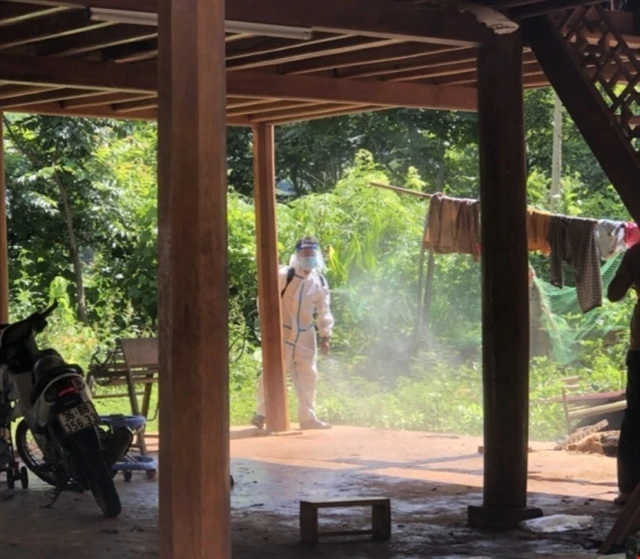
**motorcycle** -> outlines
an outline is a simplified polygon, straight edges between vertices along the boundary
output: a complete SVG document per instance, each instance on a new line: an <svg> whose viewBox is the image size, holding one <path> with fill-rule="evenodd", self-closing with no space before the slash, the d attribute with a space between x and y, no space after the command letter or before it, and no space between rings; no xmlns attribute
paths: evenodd
<svg viewBox="0 0 640 559"><path fill-rule="evenodd" d="M117 517L121 511L120 499L113 481L112 466L126 454L133 439L133 433L127 427L107 432L102 428L81 368L67 363L55 349L39 350L35 337L47 327L47 319L57 307L55 303L43 312L37 312L25 319L5 327L0 335L0 367L5 367L14 385L18 398L18 413L24 417L16 431L16 444L18 453L25 464L36 476L55 487L54 503L62 491L69 490L79 492L90 491L105 517ZM36 441L30 445L29 437Z"/></svg>

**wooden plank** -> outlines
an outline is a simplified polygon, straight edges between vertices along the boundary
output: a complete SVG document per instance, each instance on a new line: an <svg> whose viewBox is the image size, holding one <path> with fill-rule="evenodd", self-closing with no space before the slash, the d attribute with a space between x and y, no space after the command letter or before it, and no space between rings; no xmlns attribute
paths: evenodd
<svg viewBox="0 0 640 559"><path fill-rule="evenodd" d="M445 51L436 51L409 59L400 60L391 65L383 64L368 65L349 68L348 70L340 70L336 73L336 77L345 78L362 78L379 76L390 77L394 74L415 70L422 70L426 68L432 68L449 65L453 62L475 62L477 58L477 49L473 48L458 48L452 49L450 48Z"/></svg>
<svg viewBox="0 0 640 559"><path fill-rule="evenodd" d="M239 106L230 110L230 104L227 105L227 115L232 116L254 114L258 114L262 115L266 113L279 111L289 109L297 109L303 107L312 107L316 105L314 102L285 101L270 101L254 102Z"/></svg>
<svg viewBox="0 0 640 559"><path fill-rule="evenodd" d="M265 98L387 106L474 111L476 106L476 98L474 89L442 87L418 84L378 82L374 84L364 81L304 76L286 76L255 72L230 72L227 78L228 95L236 97ZM6 82L39 85L52 85L139 93L154 92L156 88L156 64L151 62L132 65L118 65L111 63L98 63L72 59L57 60L54 65L49 58L9 54L0 54L0 79Z"/></svg>
<svg viewBox="0 0 640 559"><path fill-rule="evenodd" d="M0 27L20 23L35 18L45 17L67 9L60 6L37 6L25 4L19 4L11 2L0 2Z"/></svg>
<svg viewBox="0 0 640 559"><path fill-rule="evenodd" d="M122 44L106 48L102 54L103 61L112 61L122 63L130 63L157 57L158 42L157 39L149 39L140 43L130 44Z"/></svg>
<svg viewBox="0 0 640 559"><path fill-rule="evenodd" d="M227 78L229 94L236 96L273 98L282 99L295 99L303 101L331 102L379 105L391 107L426 108L468 111L474 111L477 104L475 89L440 88L435 86L404 83L371 82L306 76L284 76L254 72L231 72Z"/></svg>
<svg viewBox="0 0 640 559"><path fill-rule="evenodd" d="M117 103L124 103L133 101L137 101L156 96L149 94L137 94L115 93L95 94L95 91L94 94L76 99L62 102L62 107L72 109L76 108L93 107L104 105L111 105Z"/></svg>
<svg viewBox="0 0 640 559"><path fill-rule="evenodd" d="M546 16L523 20L522 26L525 36L547 76L570 115L632 216L636 221L640 220L640 198L638 194L638 181L640 177L640 165L637 155L625 139L619 127L612 125L607 108L600 94L591 83L586 80L574 59L570 46L566 45L557 32L551 20Z"/></svg>
<svg viewBox="0 0 640 559"><path fill-rule="evenodd" d="M123 102L119 102L112 105L114 111L122 113L126 113L137 112L149 109L156 108L158 105L158 99L154 97L152 97L141 100Z"/></svg>
<svg viewBox="0 0 640 559"><path fill-rule="evenodd" d="M363 67L370 67L375 64L380 65L401 60L405 60L428 54L435 54L450 51L452 47L447 46L409 43L400 43L376 48L363 52L357 51L327 56L320 59L305 60L281 65L278 69L281 74L303 74L331 69L349 68L354 66Z"/></svg>
<svg viewBox="0 0 640 559"><path fill-rule="evenodd" d="M587 407L573 410L569 412L570 419L575 419L594 416L614 412L626 410L627 404L626 400L595 406Z"/></svg>
<svg viewBox="0 0 640 559"><path fill-rule="evenodd" d="M120 65L105 63L88 62L83 60L69 59L60 59L12 54L0 54L0 78L3 82L70 87L77 87L85 89L103 89L133 92L155 92L157 88L157 65L153 63L130 65Z"/></svg>
<svg viewBox="0 0 640 559"><path fill-rule="evenodd" d="M19 97L15 97L4 100L0 100L0 108L6 110L12 107L25 107L29 105L37 105L48 102L52 102L76 98L77 97L86 98L86 96L92 94L96 95L98 93L85 90L61 88L58 89L29 94Z"/></svg>
<svg viewBox="0 0 640 559"><path fill-rule="evenodd" d="M307 48L312 45L318 46L347 38L348 36L323 33L315 33L313 38L307 41L303 41L296 39L287 39L268 37L253 36L227 46L226 55L227 62L241 58L262 55L270 53L274 54L281 52L293 52L301 48Z"/></svg>
<svg viewBox="0 0 640 559"><path fill-rule="evenodd" d="M267 425L270 430L277 432L287 431L289 427L286 380L283 359L282 315L280 302L279 275L275 182L275 151L274 128L267 124L259 124L253 128L254 164L254 190L257 243L258 286L263 372Z"/></svg>
<svg viewBox="0 0 640 559"><path fill-rule="evenodd" d="M6 213L6 195L5 176L4 159L3 114L0 110L0 323L5 324L9 324L9 274L7 226Z"/></svg>
<svg viewBox="0 0 640 559"><path fill-rule="evenodd" d="M293 117L287 117L276 119L272 119L268 122L272 124L286 124L296 122L306 122L314 120L324 119L342 116L349 114L388 110L388 108L384 107L368 106L364 105L353 108L345 108L337 109L335 112L318 114L303 114Z"/></svg>
<svg viewBox="0 0 640 559"><path fill-rule="evenodd" d="M358 52L364 51L386 45L392 44L394 40L357 37L345 37L340 40L336 40L319 49L316 45L307 46L302 44L298 49L285 51L278 55L272 53L264 54L227 62L227 70L244 70L251 69L263 66L273 66L279 64L328 56L335 54Z"/></svg>
<svg viewBox="0 0 640 559"><path fill-rule="evenodd" d="M289 108L276 111L272 111L259 114L250 113L249 117L251 121L256 123L263 122L270 122L285 119L318 115L332 114L338 110L354 108L354 109L362 107L364 105L341 105L333 103L329 104L304 105L293 108Z"/></svg>
<svg viewBox="0 0 640 559"><path fill-rule="evenodd" d="M497 35L479 49L478 64L479 149L480 153L480 193L482 220L482 295L484 426L484 480L483 507L469 507L469 523L475 526L515 527L527 505L528 416L529 404L529 313L528 258L526 220L527 204L524 125L522 44L519 33Z"/></svg>
<svg viewBox="0 0 640 559"><path fill-rule="evenodd" d="M229 358L227 252L226 110L224 3L207 0L161 0L159 18L159 184L159 288L160 410L160 459L163 471L160 477L159 534L160 559L201 558L231 559L229 432Z"/></svg>
<svg viewBox="0 0 640 559"><path fill-rule="evenodd" d="M50 91L56 87L36 87L17 85L10 85L6 86L0 87L0 100L9 99L14 97L18 97L22 96L26 94L38 93L46 91Z"/></svg>
<svg viewBox="0 0 640 559"><path fill-rule="evenodd" d="M368 0L365 10L361 0L342 0L338 2L319 2L315 0L298 0L284 3L280 0L226 0L227 20L254 23L264 23L298 27L309 27L319 31L346 33L456 45L478 45L492 33L471 14L435 8L428 5L405 2L390 2L386 0ZM156 13L156 0L83 0L72 4L90 7Z"/></svg>
<svg viewBox="0 0 640 559"><path fill-rule="evenodd" d="M287 3L285 8L280 0L244 0L240 2L227 2L227 16L229 20L307 27L320 31L349 33L400 39L410 39L443 44L460 45L477 45L490 35L489 31L470 14L463 14L412 3L389 2L385 0L369 0L364 10L361 0L346 0L338 2L318 2L314 0L299 0Z"/></svg>
<svg viewBox="0 0 640 559"><path fill-rule="evenodd" d="M47 41L37 46L37 55L42 56L69 56L106 48L122 44L152 39L157 36L157 29L136 25L119 25L104 27L80 34L71 35Z"/></svg>
<svg viewBox="0 0 640 559"><path fill-rule="evenodd" d="M108 26L108 23L91 21L88 12L83 9L63 12L47 17L14 25L4 28L0 36L0 48L4 49L41 41L51 38L84 32L88 30Z"/></svg>
<svg viewBox="0 0 640 559"><path fill-rule="evenodd" d="M157 119L157 110L151 110L132 114L115 112L110 106L90 106L74 108L65 108L61 102L50 102L48 103L36 104L12 107L10 112L21 113L64 116L95 118L108 118L134 120L148 120L152 121Z"/></svg>

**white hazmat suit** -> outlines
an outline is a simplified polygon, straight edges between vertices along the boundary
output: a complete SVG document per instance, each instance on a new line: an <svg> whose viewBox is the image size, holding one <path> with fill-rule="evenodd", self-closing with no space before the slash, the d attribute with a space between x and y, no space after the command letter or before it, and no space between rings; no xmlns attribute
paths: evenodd
<svg viewBox="0 0 640 559"><path fill-rule="evenodd" d="M318 374L317 369L317 353L316 330L314 323L314 312L317 316L316 324L321 337L330 338L334 322L330 307L330 292L326 279L315 269L307 274L297 266L296 258L292 258L293 269L295 273L287 286L289 267L284 266L279 269L279 289L282 294L282 304L284 367L290 373L298 402L298 418L300 423L317 419L315 412L315 400ZM257 414L265 417L265 408L263 374L259 377Z"/></svg>

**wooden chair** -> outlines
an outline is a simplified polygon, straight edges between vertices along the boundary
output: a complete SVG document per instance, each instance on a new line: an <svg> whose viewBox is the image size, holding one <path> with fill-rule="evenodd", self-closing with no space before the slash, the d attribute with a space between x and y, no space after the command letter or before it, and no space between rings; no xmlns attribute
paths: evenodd
<svg viewBox="0 0 640 559"><path fill-rule="evenodd" d="M121 339L117 347L108 353L104 361L98 360L96 356L92 357L87 380L95 399L129 398L131 415L141 415L148 419L153 387L158 381L158 338L138 338L136 339ZM147 454L147 449L142 429L132 447L138 448L143 456ZM113 392L113 387L126 387L126 392ZM143 385L143 391L135 391L138 385ZM138 397L142 396L142 405L140 406Z"/></svg>

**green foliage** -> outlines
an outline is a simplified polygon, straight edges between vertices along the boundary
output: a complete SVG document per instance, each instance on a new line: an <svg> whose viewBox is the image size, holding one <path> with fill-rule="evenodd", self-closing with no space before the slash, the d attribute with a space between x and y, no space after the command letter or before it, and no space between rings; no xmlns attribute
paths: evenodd
<svg viewBox="0 0 640 559"><path fill-rule="evenodd" d="M430 352L417 352L413 339L418 295L418 262L426 208L425 201L370 187L372 181L392 183L423 192L443 191L453 196L478 197L477 121L474 114L396 109L277 127L277 178L290 180L296 193L289 201L278 203L279 245L282 263L287 263L297 238L311 233L321 239L336 322L333 357L320 360L319 413L333 422L381 427L480 434L482 430L482 385L480 359L480 266L466 255L438 255L435 265ZM157 246L156 127L150 124L8 115L7 172L12 318L19 318L56 300L61 304L41 342L55 347L69 360L86 366L95 351L104 352L121 336L155 335L157 324ZM231 422L244 424L253 411L260 352L255 332L257 291L251 131L232 127L228 132L228 211L229 241L228 256L231 357ZM620 389L626 327L632 300L606 307L577 346L579 359L565 367L546 359L536 360L531 369L531 433L536 438L553 438L563 431L562 409L540 401L560 394L562 376L580 375L585 390ZM627 213L571 121L565 114L562 211L570 215L627 218ZM542 209L549 208L553 98L551 91L535 90L526 96L527 147L529 204ZM84 326L76 320L74 297L77 287L69 252L69 240L54 179L62 180L69 195L73 224L79 240L89 320ZM587 318L567 311L562 328L584 331ZM548 276L548 258L533 256L531 261L541 279ZM103 412L126 411L126 401L101 400ZM290 411L295 419L295 401L291 394ZM613 329L614 339L601 335Z"/></svg>

